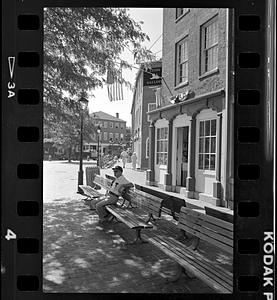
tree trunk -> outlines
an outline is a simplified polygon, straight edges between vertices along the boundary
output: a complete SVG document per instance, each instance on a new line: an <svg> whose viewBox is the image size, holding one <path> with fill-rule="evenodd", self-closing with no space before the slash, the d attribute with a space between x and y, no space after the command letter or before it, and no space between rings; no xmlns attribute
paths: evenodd
<svg viewBox="0 0 277 300"><path fill-rule="evenodd" d="M71 162L71 158L72 150L71 144L68 149L68 162Z"/></svg>

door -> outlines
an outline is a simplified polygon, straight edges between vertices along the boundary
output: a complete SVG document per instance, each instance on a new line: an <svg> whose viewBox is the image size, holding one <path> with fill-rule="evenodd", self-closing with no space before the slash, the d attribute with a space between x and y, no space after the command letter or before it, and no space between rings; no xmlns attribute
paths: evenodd
<svg viewBox="0 0 277 300"><path fill-rule="evenodd" d="M187 127L183 127L177 128L177 141L176 170L176 185L179 186L186 187L186 181L188 166L188 144L189 126L185 126Z"/></svg>

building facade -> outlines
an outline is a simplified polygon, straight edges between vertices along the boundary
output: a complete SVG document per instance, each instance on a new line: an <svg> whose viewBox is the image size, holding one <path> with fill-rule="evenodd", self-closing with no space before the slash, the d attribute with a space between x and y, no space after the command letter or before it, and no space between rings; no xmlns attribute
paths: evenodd
<svg viewBox="0 0 277 300"><path fill-rule="evenodd" d="M156 88L160 87L161 83L161 78L162 66L161 61L155 61L157 62L152 62L147 70L142 66L138 72L136 77L135 86L131 111L132 119L132 136L133 146L132 148L133 152L136 152L137 158L137 167L141 169L148 169L149 151L149 119L147 115L147 112L156 108L156 99L155 92Z"/></svg>
<svg viewBox="0 0 277 300"><path fill-rule="evenodd" d="M158 107L154 111L147 113L151 121L149 130L150 148L149 168L147 172L147 184L161 187L166 190L182 193L185 197L197 199L219 206L233 208L233 108L234 98L233 75L233 20L232 11L228 9L170 8L164 8L163 15L163 56L162 60L163 68L162 72L163 80L161 88L156 90L156 95Z"/></svg>
<svg viewBox="0 0 277 300"><path fill-rule="evenodd" d="M119 118L119 113L116 113L116 116L113 116L101 111L92 114L93 123L96 129L100 125L99 144L99 149L100 155L106 155L119 156L122 150L126 143L126 121ZM92 141L89 143L84 142L83 151L84 155L88 155L92 158L96 158L98 149L98 135L96 132L92 134Z"/></svg>

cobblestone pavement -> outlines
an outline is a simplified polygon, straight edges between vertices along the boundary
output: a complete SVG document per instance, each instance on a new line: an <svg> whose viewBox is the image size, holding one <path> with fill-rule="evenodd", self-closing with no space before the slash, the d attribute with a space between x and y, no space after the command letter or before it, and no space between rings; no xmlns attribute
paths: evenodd
<svg viewBox="0 0 277 300"><path fill-rule="evenodd" d="M43 292L114 293L208 293L213 291L198 279L189 279L184 275L176 282L167 282L166 278L170 271L175 272L175 263L167 258L161 251L150 244L126 245L124 241L131 241L134 237L134 232L121 223L114 223L98 224L98 217L95 211L90 210L82 201L73 199L72 201L59 203L48 203L44 204L43 249Z"/></svg>
<svg viewBox="0 0 277 300"><path fill-rule="evenodd" d="M214 293L211 289L198 279L189 279L183 274L177 282L167 282L166 279L176 271L176 264L172 261L162 252L151 244L128 245L124 242L134 240L134 232L121 223L113 223L99 224L97 214L84 205L83 196L76 194L78 163L56 162L44 162L44 203L43 226L43 290L47 293ZM202 242L200 252L210 258L222 262L230 271L232 268L232 258L223 253L217 251ZM145 182L145 172L132 170L128 163L123 173L131 181L141 183ZM168 227L168 221L164 227L161 219L159 224L150 230L143 230L142 234L145 238L153 233L161 232ZM100 170L102 175L113 173L111 169ZM85 166L91 166L90 162Z"/></svg>

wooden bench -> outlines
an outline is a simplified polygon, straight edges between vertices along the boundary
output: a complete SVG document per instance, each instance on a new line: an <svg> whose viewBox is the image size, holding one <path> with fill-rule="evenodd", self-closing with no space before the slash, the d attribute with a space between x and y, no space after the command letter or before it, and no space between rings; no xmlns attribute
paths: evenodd
<svg viewBox="0 0 277 300"><path fill-rule="evenodd" d="M147 218L146 220L131 211L131 209L127 207L122 207L122 205L109 205L105 208L118 220L122 222L126 225L131 229L136 229L136 239L131 243L136 243L138 240L144 243L148 241L142 240L141 233L141 229L148 229L153 228L153 225L149 223L151 220L155 221L157 216L159 219L161 212L162 202L163 200L157 197L150 195L146 194L145 192L139 191L132 189L128 189L128 195L132 199L130 203L136 203L136 205L147 213Z"/></svg>
<svg viewBox="0 0 277 300"><path fill-rule="evenodd" d="M131 188L124 190L121 196L123 200L123 203L114 205L109 205L105 206L108 212L112 214L114 218L123 223L131 229L134 229L136 232L136 239L131 243L142 242L148 242L143 240L141 236L141 229L149 229L153 228L153 225L148 223L152 220L156 220L155 216L156 217L160 217L161 209L163 200L157 197L148 194L144 192L138 191ZM103 188L107 190L110 188L113 178L106 176L106 179L96 174L94 181L95 184L99 185ZM147 211L147 218L146 220L134 213L129 207L132 206L132 203L136 203L136 205L143 209ZM124 206L126 200L130 203L126 206Z"/></svg>
<svg viewBox="0 0 277 300"><path fill-rule="evenodd" d="M99 175L95 175L94 182L93 180L94 184L98 185L102 188L106 190L107 190L111 187L112 181L112 180L106 178Z"/></svg>
<svg viewBox="0 0 277 300"><path fill-rule="evenodd" d="M104 194L99 192L96 188L102 188L108 190L111 185L111 180L109 180L99 175L95 175L93 182L95 186L96 187L93 187L85 185L81 185L79 186L83 192L83 194L88 198L84 199L85 203L91 207L93 206L91 206L93 199L100 198L98 197L104 196Z"/></svg>
<svg viewBox="0 0 277 300"><path fill-rule="evenodd" d="M160 198L149 194L145 192L135 189L129 189L125 196L124 194L124 199L128 201L131 205L136 203L137 207L138 207L145 211L148 215L146 222L154 221L161 216L161 211L162 207L163 199Z"/></svg>
<svg viewBox="0 0 277 300"><path fill-rule="evenodd" d="M141 230L144 229L149 229L153 228L153 225L148 223L140 217L134 214L130 209L126 208L127 207L122 208L122 206L116 205L107 205L105 207L109 213L110 213L119 221L123 223L129 227L131 229L135 230L136 232L136 237L134 241L127 243L129 244L133 244L138 242L139 241L143 243L149 242L141 238Z"/></svg>
<svg viewBox="0 0 277 300"><path fill-rule="evenodd" d="M136 189L140 190L149 194L160 198L163 199L163 204L162 211L167 214L172 216L174 220L178 220L178 218L181 207L186 206L186 204L185 199L182 199L169 194L161 190L157 190L157 189L146 186L135 184Z"/></svg>
<svg viewBox="0 0 277 300"><path fill-rule="evenodd" d="M229 254L233 255L233 224L185 207L182 207L179 216L178 228L193 235L195 239L190 248L172 237L157 235L148 239L149 242L156 246L171 258L177 262L180 268L184 268L184 271L188 271L211 287L219 293L232 293L233 287L233 274L224 268L215 261L211 260L199 253L195 251L199 245L199 241L202 240L207 242L225 251Z"/></svg>
<svg viewBox="0 0 277 300"><path fill-rule="evenodd" d="M91 200L91 199L100 197L102 194L100 193L95 189L90 186L81 185L79 186L82 190L84 195L87 196L87 199L84 200Z"/></svg>

